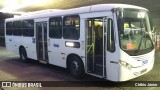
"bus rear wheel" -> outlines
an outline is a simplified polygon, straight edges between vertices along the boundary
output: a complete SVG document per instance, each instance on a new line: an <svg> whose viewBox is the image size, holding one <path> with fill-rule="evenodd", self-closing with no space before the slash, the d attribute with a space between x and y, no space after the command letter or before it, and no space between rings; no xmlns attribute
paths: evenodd
<svg viewBox="0 0 160 90"><path fill-rule="evenodd" d="M69 70L71 73L73 77L78 78L79 78L83 77L84 73L84 66L82 60L80 58L76 56L72 56L70 59L69 66Z"/></svg>
<svg viewBox="0 0 160 90"><path fill-rule="evenodd" d="M28 59L27 54L25 48L21 47L23 48L20 48L19 52L20 56L20 60L21 60L26 63L27 61L28 63Z"/></svg>

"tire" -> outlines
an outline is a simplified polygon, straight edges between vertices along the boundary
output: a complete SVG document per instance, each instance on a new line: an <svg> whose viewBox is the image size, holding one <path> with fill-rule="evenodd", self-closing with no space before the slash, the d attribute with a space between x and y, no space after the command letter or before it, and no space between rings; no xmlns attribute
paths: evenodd
<svg viewBox="0 0 160 90"><path fill-rule="evenodd" d="M28 59L27 54L25 48L20 48L20 53L19 51L20 56L20 60L21 60L26 63L28 62Z"/></svg>
<svg viewBox="0 0 160 90"><path fill-rule="evenodd" d="M84 76L84 66L82 61L79 57L75 56L73 56L70 58L69 65L69 71L71 72L72 76L76 78L80 78Z"/></svg>

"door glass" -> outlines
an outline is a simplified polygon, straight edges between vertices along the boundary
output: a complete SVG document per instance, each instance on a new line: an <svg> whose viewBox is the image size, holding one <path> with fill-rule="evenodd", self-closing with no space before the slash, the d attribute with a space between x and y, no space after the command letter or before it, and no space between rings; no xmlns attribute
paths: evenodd
<svg viewBox="0 0 160 90"><path fill-rule="evenodd" d="M44 35L44 41L47 41L47 23L43 23Z"/></svg>
<svg viewBox="0 0 160 90"><path fill-rule="evenodd" d="M38 39L37 43L38 43L37 47L38 51L38 57L42 59L43 57L43 49L42 36L42 27L41 23L37 23L36 25L37 31L38 36L37 34L37 41Z"/></svg>
<svg viewBox="0 0 160 90"><path fill-rule="evenodd" d="M45 53L45 59L48 60L48 50L47 37L47 23L43 23L44 36L44 47L45 51L44 49Z"/></svg>
<svg viewBox="0 0 160 90"><path fill-rule="evenodd" d="M47 36L47 23L45 22L38 22L40 23L36 23L37 37L37 47L38 59L44 60L48 60L48 51Z"/></svg>
<svg viewBox="0 0 160 90"><path fill-rule="evenodd" d="M95 18L88 18L86 23L88 24L86 25L88 30L87 31L87 69L89 73L95 74L100 76L104 76L104 70L105 64L104 66L105 60L105 37L106 23L106 19L103 17L99 17Z"/></svg>

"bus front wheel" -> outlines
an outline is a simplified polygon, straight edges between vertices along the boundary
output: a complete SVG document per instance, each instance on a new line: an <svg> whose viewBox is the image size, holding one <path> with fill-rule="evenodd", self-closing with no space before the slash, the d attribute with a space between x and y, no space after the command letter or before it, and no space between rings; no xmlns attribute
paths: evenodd
<svg viewBox="0 0 160 90"><path fill-rule="evenodd" d="M69 66L69 70L71 73L73 77L78 78L79 78L83 77L84 73L84 66L82 60L80 58L76 56L72 56L70 59Z"/></svg>
<svg viewBox="0 0 160 90"><path fill-rule="evenodd" d="M20 53L19 51L20 57L20 59L24 62L28 62L27 54L25 48L21 47L23 48L20 48Z"/></svg>

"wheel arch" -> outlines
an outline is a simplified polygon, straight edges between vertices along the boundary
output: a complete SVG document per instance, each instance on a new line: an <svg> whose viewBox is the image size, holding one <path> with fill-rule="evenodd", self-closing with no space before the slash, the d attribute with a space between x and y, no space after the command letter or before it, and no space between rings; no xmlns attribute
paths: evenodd
<svg viewBox="0 0 160 90"><path fill-rule="evenodd" d="M20 45L19 48L19 52L20 54L20 49L24 48L26 51L26 48L22 45Z"/></svg>

